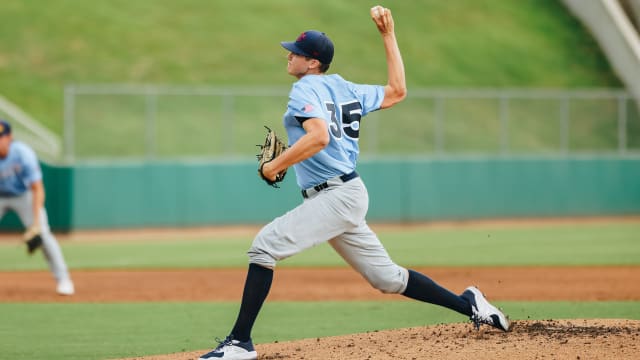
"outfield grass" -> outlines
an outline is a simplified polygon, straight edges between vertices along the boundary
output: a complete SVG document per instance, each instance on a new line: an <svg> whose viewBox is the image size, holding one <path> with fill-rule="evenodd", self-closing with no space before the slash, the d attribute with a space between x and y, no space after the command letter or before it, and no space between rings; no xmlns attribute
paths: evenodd
<svg viewBox="0 0 640 360"><path fill-rule="evenodd" d="M2 341L2 358L15 360L41 358L49 360L77 360L108 359L206 349L215 346L214 337L225 337L235 318L239 305L228 303L205 304L201 303L149 303L145 304L0 304L0 337ZM261 313L254 330L254 342L259 343L346 334L378 330L465 321L464 317L445 309L417 302L402 301L394 302L268 302ZM596 302L588 303L566 302L498 302L500 306L514 319L620 318L640 320L640 302Z"/></svg>
<svg viewBox="0 0 640 360"><path fill-rule="evenodd" d="M640 263L640 243L637 238L640 233L640 223L585 223L510 228L490 227L410 230L412 231L384 231L377 234L395 261L406 266L558 265L619 265ZM102 242L84 242L80 240L61 244L71 269L148 268L194 268L245 267L247 263L246 251L253 239L245 237L233 237L222 239L204 238L197 239L170 239L159 241L148 239L134 241ZM40 256L27 257L21 244L0 243L0 270L38 270L47 268ZM344 262L326 243L284 261L278 266L345 266Z"/></svg>

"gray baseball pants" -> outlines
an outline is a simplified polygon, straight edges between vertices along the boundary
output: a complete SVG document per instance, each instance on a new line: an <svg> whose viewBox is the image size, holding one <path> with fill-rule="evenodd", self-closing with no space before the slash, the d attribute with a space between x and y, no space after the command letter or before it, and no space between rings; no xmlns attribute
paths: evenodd
<svg viewBox="0 0 640 360"><path fill-rule="evenodd" d="M408 270L394 263L376 235L368 226L365 219L369 203L368 192L362 180L358 177L346 182L337 177L327 181L328 187L307 197L300 205L263 227L254 240L248 252L250 262L273 269L278 261L294 255L314 246L327 241L342 258L357 271L375 288L384 293L403 293L407 287Z"/></svg>
<svg viewBox="0 0 640 360"><path fill-rule="evenodd" d="M42 208L40 212L40 220L41 234L43 242L42 248L45 258L54 277L58 282L62 280L69 279L68 269L66 264L60 247L50 229L46 209ZM22 223L25 227L29 227L33 222L32 199L32 192L28 191L21 195L13 197L0 197L0 220L8 210L12 210L17 213Z"/></svg>

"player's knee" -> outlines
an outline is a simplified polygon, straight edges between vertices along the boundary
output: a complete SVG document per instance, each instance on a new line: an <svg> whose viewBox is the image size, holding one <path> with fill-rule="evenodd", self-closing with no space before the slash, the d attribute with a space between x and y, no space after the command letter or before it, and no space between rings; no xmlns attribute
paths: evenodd
<svg viewBox="0 0 640 360"><path fill-rule="evenodd" d="M282 260L283 256L279 253L274 245L274 239L277 239L278 234L275 231L274 223L266 224L258 233L254 239L250 248L247 253L251 262L269 268L274 268L277 261Z"/></svg>
<svg viewBox="0 0 640 360"><path fill-rule="evenodd" d="M372 286L383 293L390 294L402 293L406 288L408 277L406 270L400 267L396 267L398 268L391 271L382 271L372 274L366 275L367 279Z"/></svg>
<svg viewBox="0 0 640 360"><path fill-rule="evenodd" d="M269 268L274 268L276 264L277 259L267 251L257 246L253 245L248 251L247 253L249 257L249 263L253 263Z"/></svg>
<svg viewBox="0 0 640 360"><path fill-rule="evenodd" d="M401 282L396 279L384 278L376 278L370 281L372 286L383 293L387 294L391 294L400 293L403 286Z"/></svg>

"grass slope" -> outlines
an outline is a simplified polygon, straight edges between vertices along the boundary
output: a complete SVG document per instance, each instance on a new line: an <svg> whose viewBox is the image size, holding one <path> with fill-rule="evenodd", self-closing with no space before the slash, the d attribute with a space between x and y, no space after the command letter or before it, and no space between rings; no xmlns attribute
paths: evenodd
<svg viewBox="0 0 640 360"><path fill-rule="evenodd" d="M361 0L348 1L328 0L321 3L306 1L282 0L274 3L258 0L228 1L108 0L97 2L78 0L51 0L45 4L36 0L8 0L0 2L3 19L0 29L0 79L3 94L21 106L57 133L62 133L62 88L67 83L143 83L221 85L289 85L292 79L285 73L285 51L279 47L279 41L292 39L305 29L322 29L333 38L337 51L331 71L342 73L357 82L383 83L386 69L380 39L367 13L373 2ZM511 0L453 1L421 0L387 3L381 3L393 11L410 87L620 87L619 83L594 41L557 0Z"/></svg>

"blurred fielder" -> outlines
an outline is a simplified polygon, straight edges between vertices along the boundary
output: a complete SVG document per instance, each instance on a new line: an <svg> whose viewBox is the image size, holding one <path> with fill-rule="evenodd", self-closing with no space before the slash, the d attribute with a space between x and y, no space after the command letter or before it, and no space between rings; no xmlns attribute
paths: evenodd
<svg viewBox="0 0 640 360"><path fill-rule="evenodd" d="M200 360L222 359L245 360L257 359L257 354L251 340L251 330L270 288L276 263L323 242L328 242L340 256L375 288L384 293L396 293L417 300L446 307L469 317L477 327L486 324L504 331L509 330L509 321L503 313L488 302L477 288L469 287L460 295L455 294L437 284L425 275L402 267L394 263L376 235L368 226L365 219L369 200L365 185L355 170L359 151L358 142L361 118L373 111L389 108L403 100L406 95L404 67L395 36L393 19L390 10L377 6L371 9L371 16L382 37L387 63L388 82L385 86L357 84L347 81L337 74L326 75L334 53L333 43L324 33L314 30L303 32L294 42L281 42L282 46L289 51L287 69L288 73L298 79L293 85L284 117L284 122L290 146L282 152L270 149L276 141L269 135L259 155L259 175L271 186L283 179L287 168L293 166L303 199L300 205L261 228L248 252L250 262L240 309L236 322L229 335L212 351L201 356ZM279 153L277 157L267 158Z"/></svg>
<svg viewBox="0 0 640 360"><path fill-rule="evenodd" d="M35 153L29 146L19 141L13 140L10 123L0 119L0 220L9 209L15 211L26 228L24 235L28 253L33 254L37 249L41 248L51 271L57 282L57 292L61 295L74 295L74 285L70 277L60 246L50 230L46 210L44 206L45 194L40 166Z"/></svg>

